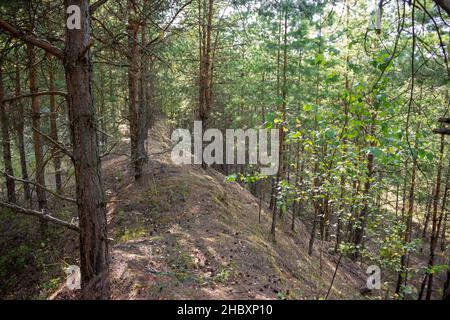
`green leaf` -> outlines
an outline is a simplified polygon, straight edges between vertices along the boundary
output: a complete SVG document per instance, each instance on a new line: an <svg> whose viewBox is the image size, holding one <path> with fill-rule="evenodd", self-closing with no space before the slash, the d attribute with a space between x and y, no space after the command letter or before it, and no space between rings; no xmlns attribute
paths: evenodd
<svg viewBox="0 0 450 320"><path fill-rule="evenodd" d="M303 106L303 110L306 111L306 112L311 110L312 108L312 106L307 104Z"/></svg>

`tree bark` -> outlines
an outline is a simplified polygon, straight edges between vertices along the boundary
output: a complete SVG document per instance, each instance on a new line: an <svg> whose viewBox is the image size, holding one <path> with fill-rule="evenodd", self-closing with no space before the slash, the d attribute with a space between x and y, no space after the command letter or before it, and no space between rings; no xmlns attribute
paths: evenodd
<svg viewBox="0 0 450 320"><path fill-rule="evenodd" d="M414 198L416 182L417 160L418 159L414 158L413 163L412 169L411 182L408 199L408 212L406 217L404 221L406 228L404 235L403 244L406 246L411 240L412 221L413 217L414 207ZM407 257L408 252L405 251L401 257L401 262L400 270L398 276L395 293L399 294L401 290L401 286L407 284L407 270L405 270L406 263Z"/></svg>
<svg viewBox="0 0 450 320"><path fill-rule="evenodd" d="M27 44L27 50L29 74L29 84L31 96L32 129L33 145L34 149L36 173L35 174L37 183L42 186L46 187L45 178L45 166L41 136L40 134L41 130L41 123L40 104L39 97L33 94L38 93L38 89L36 61L36 48L31 44ZM40 210L47 210L47 202L46 193L44 189L38 186L37 185L36 190L39 211ZM47 220L40 219L41 233L45 235L48 225Z"/></svg>
<svg viewBox="0 0 450 320"><path fill-rule="evenodd" d="M437 174L434 193L433 197L432 210L432 228L430 238L430 249L428 265L428 269L434 268L435 258L435 251L438 239L439 234L438 223L438 209L440 193L443 162L445 143L444 136L441 136L441 142L439 154L439 162L437 170ZM434 278L432 273L430 273L424 278L421 291L419 295L419 300L421 299L423 294L425 281L428 280L425 300L431 300L433 282Z"/></svg>
<svg viewBox="0 0 450 320"><path fill-rule="evenodd" d="M280 66L281 62L280 58L281 54L280 50L281 48L281 19L279 25L279 45L277 53L277 88L278 96L281 97L281 105L279 105L279 111L281 111L282 117L282 123L279 128L279 139L280 143L279 150L279 166L277 174L275 187L278 187L281 180L284 179L285 173L285 146L284 142L285 134L284 130L286 123L287 89L287 23L288 25L287 16L287 12L284 12L283 19L283 23L284 27L283 32L283 81L281 89L280 86ZM277 195L275 190L274 197L275 197L274 201L272 223L272 229L271 229L273 240L275 240L277 205ZM282 210L280 209L280 215Z"/></svg>
<svg viewBox="0 0 450 320"><path fill-rule="evenodd" d="M0 28L7 32L13 37L21 39L27 43L35 45L59 58L64 64L67 89L68 110L71 138L73 146L73 161L75 170L76 188L76 198L78 210L80 235L80 260L82 295L84 299L109 299L109 263L106 216L106 205L102 183L100 158L98 148L97 125L92 88L92 64L90 52L91 42L90 34L91 22L88 0L65 0L65 6L76 5L80 8L82 26L80 30L66 30L65 50L59 49L46 40L26 33L22 30L15 28L5 21L0 19Z"/></svg>
<svg viewBox="0 0 450 320"><path fill-rule="evenodd" d="M8 175L12 176L14 175L12 163L11 147L10 138L10 132L9 119L7 114L6 107L5 103L3 103L4 92L3 85L3 80L2 67L0 64L0 122L1 130L2 148L4 165L5 171ZM12 203L16 203L15 185L15 181L9 177L5 176L8 201Z"/></svg>
<svg viewBox="0 0 450 320"><path fill-rule="evenodd" d="M150 98L152 93L151 86L151 78L149 68L149 62L151 58L145 51L141 51L140 58L140 65L141 71L139 81L139 92L138 96L139 100L139 106L141 126L141 137L144 148L146 143L148 139L148 133L150 122L151 115L150 106ZM144 48L146 47L148 42L147 29L147 24L145 20L141 22L141 47ZM148 6L148 1L146 0L144 2L144 6ZM147 153L145 149L144 149L144 153L147 161Z"/></svg>
<svg viewBox="0 0 450 320"><path fill-rule="evenodd" d="M13 125L15 130L17 141L17 146L19 151L21 170L23 182L24 192L24 197L26 201L31 201L31 192L28 173L26 154L25 150L24 127L24 110L22 102L19 99L15 101L15 109L13 113L14 117L14 121ZM21 82L20 63L19 50L16 48L15 55L15 97L21 96Z"/></svg>
<svg viewBox="0 0 450 320"><path fill-rule="evenodd" d="M199 82L199 108L198 112L200 121L202 121L202 126L203 134L207 129L209 116L211 111L212 103L212 63L211 59L212 43L211 39L212 37L212 24L214 4L214 0L202 0L203 6L200 0L199 1L198 13L199 23L199 62L200 67ZM206 169L206 164L202 160L202 167Z"/></svg>
<svg viewBox="0 0 450 320"><path fill-rule="evenodd" d="M422 233L422 238L425 240L427 236L427 232L429 224L429 221L431 213L432 198L433 190L435 190L431 187L430 186L430 191L427 202L426 209L424 225Z"/></svg>
<svg viewBox="0 0 450 320"><path fill-rule="evenodd" d="M367 222L367 216L369 209L369 195L371 187L373 174L374 170L374 156L370 151L367 155L367 171L364 186L364 191L363 208L361 211L357 220L358 224L355 231L354 236L354 243L356 250L352 257L355 261L359 254L359 249L362 244L365 230ZM376 113L372 114L372 119L370 127L370 134L374 136L375 130L375 125Z"/></svg>
<svg viewBox="0 0 450 320"><path fill-rule="evenodd" d="M56 103L56 99L55 95L50 95L50 136L54 142L58 142L58 134L57 121L58 111ZM57 192L60 193L62 192L61 163L61 154L59 148L53 144L52 149L53 162L55 173L55 183ZM55 91L55 84L53 66L53 57L47 52L47 57L49 65L49 69L48 73L49 77L49 91Z"/></svg>
<svg viewBox="0 0 450 320"><path fill-rule="evenodd" d="M71 124L71 137L73 145L73 160L75 169L76 185L76 194L79 218L80 236L80 260L82 295L86 299L109 299L109 261L107 235L106 210L104 194L102 183L100 158L98 150L97 123L93 98L92 81L92 66L90 50L87 48L90 44L90 16L88 0L66 0L66 6L77 5L81 8L81 16L82 26L81 30L67 30L66 44L64 64L68 95L68 106L69 120Z"/></svg>
<svg viewBox="0 0 450 320"><path fill-rule="evenodd" d="M449 260L447 272L447 276L446 280L444 284L444 287L443 300L450 301L450 260Z"/></svg>
<svg viewBox="0 0 450 320"><path fill-rule="evenodd" d="M441 242L441 250L444 251L446 250L446 233L448 217L448 211L446 206L447 204L448 195L450 188L450 164L449 162L449 167L447 170L447 175L443 197L442 204L442 211L441 213L443 217L442 225Z"/></svg>
<svg viewBox="0 0 450 320"><path fill-rule="evenodd" d="M139 26L136 15L136 5L135 0L128 0L128 26L127 30L128 34L128 43L129 49L128 56L129 70L128 74L129 94L129 111L130 133L131 155L131 161L135 179L137 180L142 176L143 166L146 160L145 143L144 129L145 119L142 109L142 105L140 101L138 101L138 94L139 64L138 36Z"/></svg>

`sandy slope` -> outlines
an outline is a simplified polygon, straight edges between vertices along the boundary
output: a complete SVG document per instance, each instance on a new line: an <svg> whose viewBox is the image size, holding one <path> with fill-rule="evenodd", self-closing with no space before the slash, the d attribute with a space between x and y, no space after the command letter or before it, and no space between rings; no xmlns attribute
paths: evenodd
<svg viewBox="0 0 450 320"><path fill-rule="evenodd" d="M267 299L285 298L294 299L323 298L328 289L338 257L327 253L330 244L318 242L312 258L307 255L308 230L298 220L295 234L290 233L288 222L278 229L277 243L273 243L269 237L270 223L269 214L263 209L262 224L258 223L258 201L238 184L226 182L223 175L211 169L204 170L196 166L175 166L170 161L170 144L167 125L159 121L151 131L148 147L151 156L142 183L133 183L128 171L128 158L124 155L111 157L104 162L104 174L107 193L113 201L108 206L110 233L114 240L111 250L112 256L112 298L119 299ZM343 258L330 298L359 299L359 287L364 285L366 277L361 267Z"/></svg>

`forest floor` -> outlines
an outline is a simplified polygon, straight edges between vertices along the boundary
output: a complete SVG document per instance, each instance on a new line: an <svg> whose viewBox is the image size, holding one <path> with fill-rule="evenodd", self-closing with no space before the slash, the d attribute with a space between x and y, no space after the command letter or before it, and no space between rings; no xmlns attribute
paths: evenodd
<svg viewBox="0 0 450 320"><path fill-rule="evenodd" d="M148 148L150 157L141 183L134 182L129 171L129 156L120 153L105 159L103 165L106 192L110 200L108 207L108 220L110 235L114 240L111 246L112 299L320 299L326 295L339 257L328 253L331 243L317 242L313 257L307 254L309 234L304 225L298 220L293 234L288 222L281 224L277 231L277 241L273 244L270 234L271 215L263 208L260 224L258 200L249 192L236 183L226 181L225 176L212 169L205 170L197 166L176 166L170 160L170 144L168 126L162 121L156 124L150 133ZM342 259L330 297L332 299L355 299L362 298L359 293L366 281L365 269L347 259ZM51 298L70 298L70 294L58 291ZM125 153L128 147L128 139L123 139L120 149Z"/></svg>
<svg viewBox="0 0 450 320"><path fill-rule="evenodd" d="M287 221L278 224L275 244L270 234L271 213L263 206L259 223L259 200L237 183L226 181L225 176L212 169L203 170L200 166L190 165L176 166L170 160L169 128L165 121L159 121L149 133L148 150L150 157L141 182L137 183L133 180L129 166L129 141L123 128L124 137L113 153L103 160L103 178L108 201L107 214L110 238L112 299L323 299L328 291L339 256L332 252L333 244L317 240L312 257L308 255L309 232L303 223L296 221L295 232L290 231L290 216L281 217ZM78 263L78 241L75 233L52 226L48 240L40 242L35 217L24 217L10 213L1 216L6 223L0 226L2 233L0 253L5 255L5 261L0 261L0 297L7 298L68 299L77 297L76 293L65 289L65 267ZM363 299L360 289L366 285L366 266L342 257L329 299ZM58 217L68 220L77 212L73 206L51 203Z"/></svg>
<svg viewBox="0 0 450 320"><path fill-rule="evenodd" d="M176 166L170 160L169 126L164 120L156 123L150 133L147 147L150 157L141 182L134 182L129 165L129 141L126 127L122 127L123 138L112 154L103 159L103 175L105 191L108 201L107 214L110 242L112 299L324 299L329 288L339 256L333 253L333 243L316 240L312 257L308 255L309 229L300 220L296 221L295 232L291 231L290 215L286 215L279 220L275 244L270 234L271 214L264 203L259 223L259 200L237 183L227 181L225 176L213 169L192 165ZM38 222L35 217L25 216L2 210L0 217L0 299L77 299L76 291L65 290L65 270L69 265L78 264L78 236L73 231L51 226L45 239L40 236ZM329 299L382 299L392 293L396 275L383 272L382 282L390 281L389 289L363 296L360 290L365 287L367 266L342 257ZM69 221L77 214L73 204L51 201L49 205L51 211L59 218ZM411 264L419 268L427 265L427 249L411 258ZM66 194L74 194L74 183L70 182L65 188ZM421 272L414 278L413 285L420 288ZM445 253L438 252L438 263L445 263ZM443 280L442 272L438 276L439 288ZM437 289L435 299L441 296ZM49 186L52 179L48 172Z"/></svg>

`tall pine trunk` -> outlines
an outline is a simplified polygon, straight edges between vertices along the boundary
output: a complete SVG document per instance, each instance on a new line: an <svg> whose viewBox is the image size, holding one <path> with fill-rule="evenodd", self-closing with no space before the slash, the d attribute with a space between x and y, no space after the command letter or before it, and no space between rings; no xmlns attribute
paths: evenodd
<svg viewBox="0 0 450 320"><path fill-rule="evenodd" d="M23 182L24 192L24 199L31 202L31 190L29 180L27 163L25 147L24 128L24 108L22 103L20 99L17 99L14 106L14 120L13 125L15 130L17 141L17 147L19 151L20 163ZM18 97L21 95L21 79L20 64L19 49L15 49L15 96Z"/></svg>
<svg viewBox="0 0 450 320"><path fill-rule="evenodd" d="M212 24L214 4L214 0L199 0L198 13L199 29L198 27L199 45L199 101L198 117L202 124L202 135L207 130L208 122L212 105L212 60L211 56L212 50ZM206 164L202 159L202 167L206 169Z"/></svg>
<svg viewBox="0 0 450 320"><path fill-rule="evenodd" d="M433 197L431 217L432 221L432 228L430 236L430 248L428 264L427 269L433 269L435 262L435 251L438 240L439 233L438 214L438 210L440 194L442 173L444 152L445 146L445 138L442 134L439 155L439 160L436 179L434 192ZM425 286L426 284L426 301L431 299L434 277L432 272L426 274L422 282L421 289L419 295L419 300L421 300L423 295L425 292Z"/></svg>
<svg viewBox="0 0 450 320"><path fill-rule="evenodd" d="M404 221L406 228L404 234L403 245L406 246L411 240L411 233L413 216L414 208L414 200L416 181L417 164L417 160L418 159L414 158L413 162L411 178L411 182L408 199L408 212L405 218L404 216ZM408 253L406 251L402 254L400 264L401 262L400 270L398 276L395 293L399 294L401 290L401 286L407 284L407 270L405 270L407 263L407 257Z"/></svg>
<svg viewBox="0 0 450 320"><path fill-rule="evenodd" d="M47 198L45 189L45 166L41 134L41 114L39 97L33 95L31 98L32 129L33 144L35 158L36 178L36 182L40 185L36 187L36 191L39 210L47 210ZM28 43L27 48L29 74L29 85L31 94L38 94L37 64L36 57L36 50L34 46ZM46 220L40 218L41 233L45 234L48 224Z"/></svg>
<svg viewBox="0 0 450 320"><path fill-rule="evenodd" d="M127 29L128 35L128 43L129 49L128 56L129 70L128 74L129 96L129 114L130 132L131 158L134 177L137 181L142 176L143 170L143 166L146 160L145 141L144 129L145 119L142 109L142 105L141 101L138 101L138 95L139 63L140 59L139 55L138 38L139 25L137 19L136 5L135 0L128 0L128 25Z"/></svg>
<svg viewBox="0 0 450 320"><path fill-rule="evenodd" d="M98 148L97 125L93 96L92 83L92 69L91 56L89 48L90 42L90 13L88 0L67 0L66 5L78 5L81 10L81 30L67 30L66 44L64 64L68 95L68 110L71 127L71 136L73 147L73 160L75 169L76 185L76 197L78 209L80 233L80 256L81 282L83 298L88 299L109 299L109 263L106 214L106 208L101 173L101 165Z"/></svg>
<svg viewBox="0 0 450 320"><path fill-rule="evenodd" d="M55 95L51 94L50 97L50 136L54 142L58 142L58 134L57 121L58 111L56 103L56 99ZM53 145L52 148L53 163L55 172L55 183L57 192L60 193L62 192L61 163L61 155L60 151L57 146ZM55 91L55 83L53 65L53 57L49 54L47 54L49 69L48 73L49 79L49 91Z"/></svg>
<svg viewBox="0 0 450 320"><path fill-rule="evenodd" d="M361 247L363 244L363 239L367 222L367 216L369 212L369 196L371 188L372 183L372 179L374 171L374 156L370 151L367 155L367 168L365 180L364 185L364 190L363 207L357 219L357 224L356 228L354 232L354 237L353 241L356 249L352 255L352 259L356 260L359 255ZM370 126L369 131L371 135L375 135L375 127L376 113L373 113Z"/></svg>

